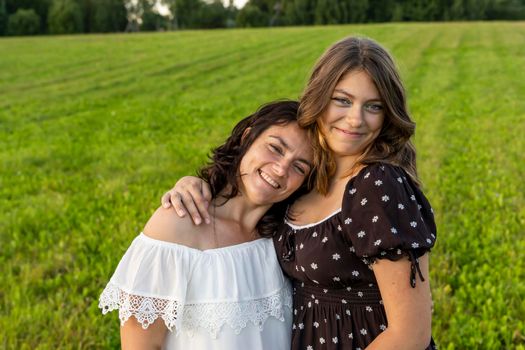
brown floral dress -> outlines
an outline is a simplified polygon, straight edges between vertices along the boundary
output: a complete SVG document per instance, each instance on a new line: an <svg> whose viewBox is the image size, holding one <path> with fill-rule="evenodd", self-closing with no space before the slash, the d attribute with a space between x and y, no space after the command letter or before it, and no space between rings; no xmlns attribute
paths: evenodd
<svg viewBox="0 0 525 350"><path fill-rule="evenodd" d="M365 167L346 185L342 208L320 222L299 226L286 221L274 237L274 242L281 265L286 274L292 279L294 287L294 316L292 342L292 350L337 349L363 349L388 327L387 321L376 279L370 266L375 260L385 258L395 261L407 256L411 263L411 273L406 282L415 287L417 277L423 279L417 259L433 247L436 237L436 229L432 209L426 198L405 172L397 167L380 163ZM426 349L436 349L433 340Z"/></svg>

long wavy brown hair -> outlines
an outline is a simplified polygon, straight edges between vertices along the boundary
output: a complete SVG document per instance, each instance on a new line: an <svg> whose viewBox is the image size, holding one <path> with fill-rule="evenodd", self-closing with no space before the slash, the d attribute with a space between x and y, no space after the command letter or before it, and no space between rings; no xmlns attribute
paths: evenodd
<svg viewBox="0 0 525 350"><path fill-rule="evenodd" d="M198 171L198 176L209 184L213 198L222 197L225 202L239 194L239 171L241 160L256 139L271 126L288 124L297 122L297 115L299 103L296 101L284 100L269 103L262 106L256 112L241 120L235 127L225 143L214 149L211 154L209 163ZM264 237L272 236L284 217L288 206L300 196L312 190L314 186L319 187L315 169L326 166L319 164L320 160L316 155L323 153L315 137L311 143L314 150L313 168L308 177L303 183L300 188L284 201L274 204L259 221L256 227L259 234ZM306 131L314 128L306 126ZM308 133L313 135L313 130ZM249 127L249 133L245 132ZM325 183L329 181L324 178Z"/></svg>
<svg viewBox="0 0 525 350"><path fill-rule="evenodd" d="M385 109L385 116L382 128L378 136L364 152L355 166L364 165L380 162L391 164L403 168L416 184L420 184L417 176L415 147L410 139L415 134L415 124L411 119L407 108L406 95L405 89L393 59L386 49L371 39L358 37L347 37L337 42L327 49L314 66L312 73L300 101L298 122L301 127L313 127L322 147L325 151L323 155L322 163L327 165L325 169L319 169L317 174L326 177L332 176L335 172L335 163L320 128L321 118L326 111L337 83L350 71L363 70L370 76L378 90Z"/></svg>

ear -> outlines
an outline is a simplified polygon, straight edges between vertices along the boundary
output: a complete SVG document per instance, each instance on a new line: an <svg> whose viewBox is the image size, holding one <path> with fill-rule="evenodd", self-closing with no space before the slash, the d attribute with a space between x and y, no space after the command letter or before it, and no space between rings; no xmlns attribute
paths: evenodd
<svg viewBox="0 0 525 350"><path fill-rule="evenodd" d="M244 142L245 138L249 135L251 128L252 127L249 127L245 129L241 137L241 145Z"/></svg>

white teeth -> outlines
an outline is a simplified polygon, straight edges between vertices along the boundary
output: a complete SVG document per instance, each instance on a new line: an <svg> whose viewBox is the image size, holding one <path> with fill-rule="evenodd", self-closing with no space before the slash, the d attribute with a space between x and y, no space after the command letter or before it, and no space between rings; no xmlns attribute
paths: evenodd
<svg viewBox="0 0 525 350"><path fill-rule="evenodd" d="M278 187L279 189L279 184L272 179L265 173L263 171L259 171L260 174L263 179L267 182L273 187L277 189Z"/></svg>

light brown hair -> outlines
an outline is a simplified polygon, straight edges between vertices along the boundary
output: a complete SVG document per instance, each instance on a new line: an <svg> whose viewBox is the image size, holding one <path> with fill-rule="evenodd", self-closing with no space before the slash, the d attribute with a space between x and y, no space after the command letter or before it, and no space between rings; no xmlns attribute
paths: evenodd
<svg viewBox="0 0 525 350"><path fill-rule="evenodd" d="M410 139L415 131L415 124L410 118L407 107L405 89L393 59L386 49L371 39L356 37L347 37L330 46L317 62L313 69L312 73L300 101L298 122L300 126L307 128L315 126L317 136L324 150L323 161L327 166L323 169L318 169L317 176L321 179L331 177L335 172L335 163L320 128L321 118L326 111L337 83L349 72L359 70L366 72L372 79L379 93L384 106L385 118L379 135L363 153L356 166L382 162L394 165L403 168L416 184L419 184L416 167L416 155L415 148Z"/></svg>

